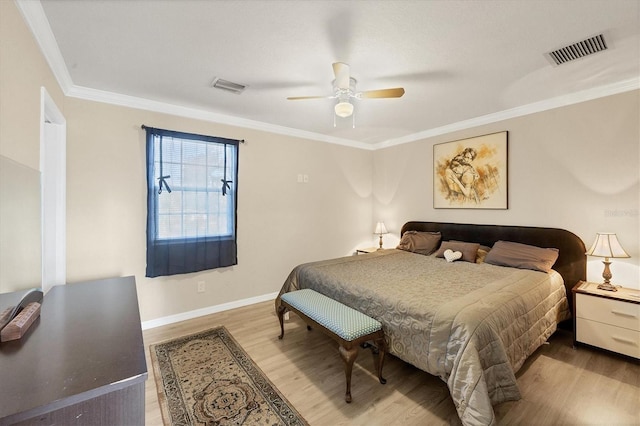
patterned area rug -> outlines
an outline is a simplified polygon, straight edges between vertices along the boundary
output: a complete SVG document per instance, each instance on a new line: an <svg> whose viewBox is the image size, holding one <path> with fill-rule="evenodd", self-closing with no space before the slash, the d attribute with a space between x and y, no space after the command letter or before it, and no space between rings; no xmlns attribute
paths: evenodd
<svg viewBox="0 0 640 426"><path fill-rule="evenodd" d="M149 346L162 414L165 425L177 426L196 425L307 425L307 423L274 386L223 326L158 344Z"/></svg>

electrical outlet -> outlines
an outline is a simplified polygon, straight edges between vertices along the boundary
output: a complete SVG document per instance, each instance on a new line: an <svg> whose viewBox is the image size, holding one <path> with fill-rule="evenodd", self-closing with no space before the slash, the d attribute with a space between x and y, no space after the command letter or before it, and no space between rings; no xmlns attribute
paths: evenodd
<svg viewBox="0 0 640 426"><path fill-rule="evenodd" d="M197 284L197 291L198 293L202 293L205 292L205 281L199 281Z"/></svg>
<svg viewBox="0 0 640 426"><path fill-rule="evenodd" d="M285 312L284 315L284 320L288 321L289 319L289 312Z"/></svg>

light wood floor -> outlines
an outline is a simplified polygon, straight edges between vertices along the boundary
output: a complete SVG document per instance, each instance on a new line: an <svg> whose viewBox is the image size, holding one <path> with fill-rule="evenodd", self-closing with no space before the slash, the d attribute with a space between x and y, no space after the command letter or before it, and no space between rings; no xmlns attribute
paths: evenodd
<svg viewBox="0 0 640 426"><path fill-rule="evenodd" d="M162 425L162 421L148 348L152 344L217 326L224 325L273 383L311 425L456 425L460 422L444 382L391 356L386 356L384 372L388 384L380 385L374 374L373 357L369 350L361 351L354 367L352 382L353 403L344 403L344 376L343 365L337 351L337 344L317 331L307 331L303 322L293 313L285 326L285 338L279 341L279 324L271 301L148 330L143 332L150 378L146 384L146 425ZM640 364L618 356L585 347L572 348L572 334L559 330L549 342L532 355L517 375L523 398L519 401L502 403L494 407L499 425L640 425Z"/></svg>

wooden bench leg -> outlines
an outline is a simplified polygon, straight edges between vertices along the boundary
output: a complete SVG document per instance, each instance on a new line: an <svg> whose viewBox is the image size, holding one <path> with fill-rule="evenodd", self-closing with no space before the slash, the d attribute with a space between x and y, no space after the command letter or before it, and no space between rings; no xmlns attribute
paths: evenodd
<svg viewBox="0 0 640 426"><path fill-rule="evenodd" d="M280 333L279 339L282 340L284 335L284 314L286 310L286 306L280 306L277 312L281 330L281 335Z"/></svg>
<svg viewBox="0 0 640 426"><path fill-rule="evenodd" d="M277 314L280 325L281 330L281 334L279 335L279 339L282 340L284 335L284 315L287 311L287 307L283 305L278 308ZM310 325L307 324L306 328L310 331L312 329Z"/></svg>
<svg viewBox="0 0 640 426"><path fill-rule="evenodd" d="M379 380L381 384L386 384L386 380L382 376L382 372L386 350L386 342L383 335L375 339L375 343L378 349L378 353L377 372Z"/></svg>
<svg viewBox="0 0 640 426"><path fill-rule="evenodd" d="M351 382L353 365L358 355L360 343L364 347L371 347L373 354L377 356L375 361L378 378L381 384L385 384L387 380L382 377L382 372L385 354L387 350L383 330L379 329L377 331L361 336L354 340L346 340L342 337L309 317L303 312L282 301L282 305L277 309L277 315L280 323L281 331L279 339L283 339L284 333L284 315L286 311L291 311L297 313L307 324L307 329L311 330L311 324L318 327L324 332L339 343L339 353L344 362L346 385L345 400L348 404L352 402L351 387ZM374 341L373 345L366 343L368 341Z"/></svg>
<svg viewBox="0 0 640 426"><path fill-rule="evenodd" d="M354 362L357 357L358 353L358 346L356 345L346 348L342 345L338 347L340 354L344 361L345 365L346 389L345 400L348 404L352 401L351 390L351 383L352 369Z"/></svg>

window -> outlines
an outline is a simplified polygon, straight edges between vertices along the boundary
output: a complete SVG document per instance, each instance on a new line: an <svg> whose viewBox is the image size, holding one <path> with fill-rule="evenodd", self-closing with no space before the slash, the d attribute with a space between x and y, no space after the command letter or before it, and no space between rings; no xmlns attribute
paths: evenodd
<svg viewBox="0 0 640 426"><path fill-rule="evenodd" d="M238 141L234 140L145 127L147 135L147 184L148 188L147 235L147 277L152 277L194 272L237 264L236 221L237 203Z"/></svg>

